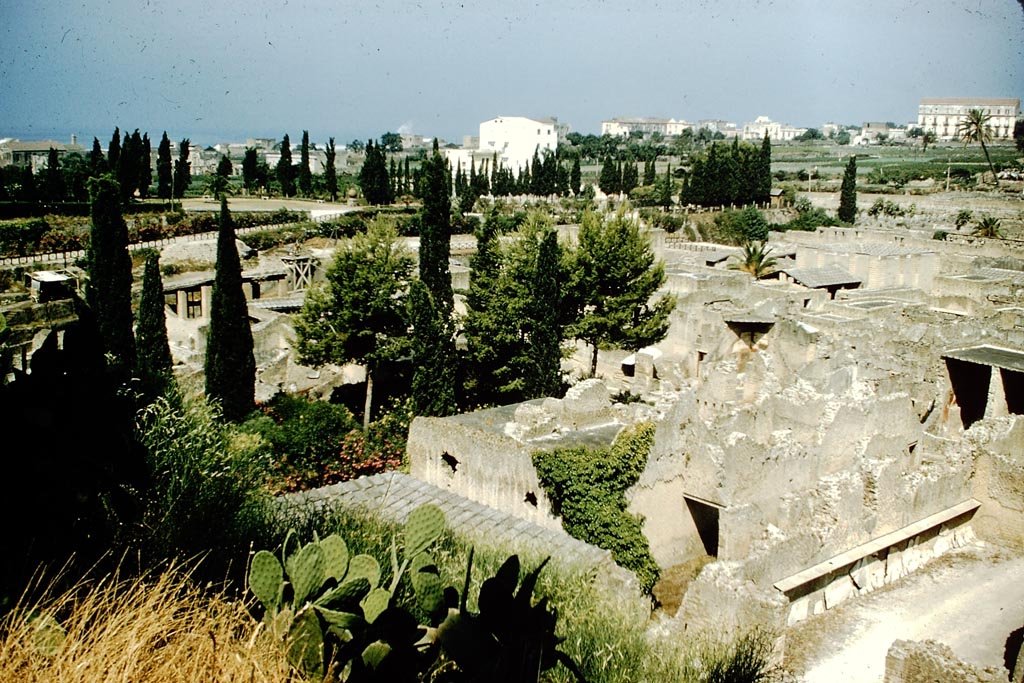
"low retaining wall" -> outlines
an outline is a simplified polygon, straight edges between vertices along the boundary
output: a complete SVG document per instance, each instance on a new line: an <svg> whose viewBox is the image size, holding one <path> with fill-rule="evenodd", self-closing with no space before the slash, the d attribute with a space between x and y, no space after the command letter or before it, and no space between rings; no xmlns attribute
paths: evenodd
<svg viewBox="0 0 1024 683"><path fill-rule="evenodd" d="M870 592L903 577L919 568L930 560L951 550L971 543L976 538L969 522L981 504L972 498L955 506L849 550L828 560L778 581L774 585L789 601L787 624L792 625L810 616L819 614L856 595Z"/></svg>

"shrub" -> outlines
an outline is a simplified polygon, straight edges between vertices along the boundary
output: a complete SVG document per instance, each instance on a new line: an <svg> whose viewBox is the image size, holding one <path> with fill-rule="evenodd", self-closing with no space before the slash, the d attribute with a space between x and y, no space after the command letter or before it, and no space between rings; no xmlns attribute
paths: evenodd
<svg viewBox="0 0 1024 683"><path fill-rule="evenodd" d="M653 441L654 425L645 423L623 431L611 447L602 449L580 447L534 452L532 458L541 483L551 500L555 514L561 515L564 528L572 536L610 551L616 562L637 575L643 591L649 594L658 578L659 569L650 551L648 542L642 531L642 520L628 513L625 491L637 481L646 464L649 450Z"/></svg>
<svg viewBox="0 0 1024 683"><path fill-rule="evenodd" d="M337 469L338 458L348 433L359 426L346 407L321 401L313 401L304 396L279 393L255 415L238 427L241 431L259 435L271 448L275 457L274 471L275 487L287 491L324 485L327 474Z"/></svg>
<svg viewBox="0 0 1024 683"><path fill-rule="evenodd" d="M878 198L868 210L868 216L875 217L882 215L893 217L912 216L916 211L916 207L914 204L904 207L896 203L883 198Z"/></svg>

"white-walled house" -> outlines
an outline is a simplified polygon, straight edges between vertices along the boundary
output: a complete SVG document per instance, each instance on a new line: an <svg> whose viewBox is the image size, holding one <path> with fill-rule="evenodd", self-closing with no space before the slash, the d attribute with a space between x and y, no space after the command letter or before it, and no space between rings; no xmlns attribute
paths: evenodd
<svg viewBox="0 0 1024 683"><path fill-rule="evenodd" d="M499 163L516 174L532 160L535 151L542 155L547 150L553 151L558 147L557 121L548 118L538 119L516 116L502 116L481 123L479 127L479 144L477 152L489 159L496 153Z"/></svg>

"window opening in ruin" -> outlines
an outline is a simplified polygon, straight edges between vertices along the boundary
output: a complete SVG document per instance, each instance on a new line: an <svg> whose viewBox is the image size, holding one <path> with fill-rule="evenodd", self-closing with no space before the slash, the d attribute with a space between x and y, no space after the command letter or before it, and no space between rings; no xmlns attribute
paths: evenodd
<svg viewBox="0 0 1024 683"><path fill-rule="evenodd" d="M953 358L946 358L946 363L952 389L956 404L960 407L961 420L964 428L967 429L985 416L992 370L990 366L958 360Z"/></svg>
<svg viewBox="0 0 1024 683"><path fill-rule="evenodd" d="M176 292L165 293L165 305L175 314L177 314L177 296Z"/></svg>
<svg viewBox="0 0 1024 683"><path fill-rule="evenodd" d="M684 495L685 502L704 548L706 554L713 557L717 557L719 541L719 508L713 505L695 499Z"/></svg>
<svg viewBox="0 0 1024 683"><path fill-rule="evenodd" d="M1001 367L1000 371L1008 412L1011 414L1024 414L1024 373Z"/></svg>
<svg viewBox="0 0 1024 683"><path fill-rule="evenodd" d="M191 290L186 292L186 318L191 319L200 318L202 315L202 291L197 289L198 290Z"/></svg>

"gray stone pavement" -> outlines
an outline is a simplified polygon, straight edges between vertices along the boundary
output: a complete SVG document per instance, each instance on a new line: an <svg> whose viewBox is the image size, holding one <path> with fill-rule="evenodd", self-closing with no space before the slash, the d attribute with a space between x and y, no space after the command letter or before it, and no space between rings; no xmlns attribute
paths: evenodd
<svg viewBox="0 0 1024 683"><path fill-rule="evenodd" d="M553 561L583 570L592 570L615 585L637 586L636 576L615 564L610 552L573 538L563 531L543 528L399 472L389 472L352 480L312 490L288 494L284 499L289 505L304 506L338 505L364 508L394 522L403 523L411 511L424 503L434 503L444 512L449 530L471 542L499 545L516 553L528 552L552 556Z"/></svg>

